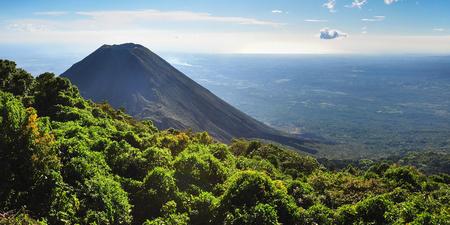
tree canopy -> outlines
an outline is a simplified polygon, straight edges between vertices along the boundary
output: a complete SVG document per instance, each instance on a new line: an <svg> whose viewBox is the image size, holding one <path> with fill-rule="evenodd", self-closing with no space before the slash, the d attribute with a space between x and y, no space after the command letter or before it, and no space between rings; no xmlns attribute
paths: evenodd
<svg viewBox="0 0 450 225"><path fill-rule="evenodd" d="M172 130L159 130L149 121L139 121L105 103L96 103L83 99L76 88L66 79L47 73L34 78L11 61L0 60L0 183L0 224L256 224L450 224L450 176L446 174L425 175L415 167L392 163L370 161L359 167L349 167L339 170L329 170L312 157L275 145L253 140L238 139L227 145L216 141L206 133Z"/></svg>

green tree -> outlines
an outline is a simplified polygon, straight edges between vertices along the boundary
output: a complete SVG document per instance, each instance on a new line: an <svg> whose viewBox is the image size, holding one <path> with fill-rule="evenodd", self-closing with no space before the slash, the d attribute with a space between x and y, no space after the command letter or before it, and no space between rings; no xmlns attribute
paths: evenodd
<svg viewBox="0 0 450 225"><path fill-rule="evenodd" d="M362 221L367 222L365 223L385 224L388 222L386 213L392 208L393 204L392 202L388 200L385 196L375 196L366 199L360 202L356 205L356 209L358 217L362 219Z"/></svg>
<svg viewBox="0 0 450 225"><path fill-rule="evenodd" d="M173 176L173 172L167 169L161 167L157 167L149 172L145 178L141 186L134 199L133 204L135 206L134 213L134 222L138 224L143 222L148 219L153 219L161 216L161 209L168 201L176 199L178 190L175 180Z"/></svg>
<svg viewBox="0 0 450 225"><path fill-rule="evenodd" d="M11 95L0 91L0 134L0 163L2 167L0 174L0 208L4 210L14 210L19 209L25 206L37 215L42 216L47 215L50 208L52 192L57 186L57 181L60 177L59 172L61 165L55 146L53 135L49 134L47 120L38 118L35 112L32 108L26 110L20 101Z"/></svg>
<svg viewBox="0 0 450 225"><path fill-rule="evenodd" d="M51 73L46 73L39 75L36 79L36 84L34 88L34 96L35 102L33 106L36 108L40 116L50 116L63 120L66 118L61 118L56 117L58 112L59 106L73 106L84 107L83 102L76 87L71 85L70 81L65 78L58 77Z"/></svg>
<svg viewBox="0 0 450 225"><path fill-rule="evenodd" d="M218 200L212 193L208 192L202 192L197 196L192 196L192 198L188 200L186 205L188 213L190 219L189 220L191 224L204 225L211 224L215 215L215 210L218 204Z"/></svg>
<svg viewBox="0 0 450 225"><path fill-rule="evenodd" d="M252 171L243 171L232 176L228 182L229 183L228 187L222 197L219 207L219 214L218 219L223 220L227 214L232 213L237 209L242 208L252 208L259 204L268 204L275 208L277 212L279 223L294 224L300 220L300 209L297 208L292 198L287 194L287 190L284 188L282 183L277 183L273 181L265 174Z"/></svg>
<svg viewBox="0 0 450 225"><path fill-rule="evenodd" d="M130 216L131 206L128 201L128 194L121 188L120 184L112 179L112 178L100 175L96 175L90 179L85 181L84 187L86 198L83 198L83 202L81 210L83 211L82 217L84 223L89 224L95 223L100 224L124 224L131 222L131 214Z"/></svg>
<svg viewBox="0 0 450 225"><path fill-rule="evenodd" d="M414 168L410 167L405 167L401 166L401 167L394 166L390 168L384 173L384 177L385 177L391 181L391 184L397 187L402 187L415 191L417 191L421 188L419 179L420 177L419 173Z"/></svg>
<svg viewBox="0 0 450 225"><path fill-rule="evenodd" d="M312 206L306 211L306 220L308 224L314 224L329 225L333 224L333 215L334 215L333 211L329 208L321 204L317 204Z"/></svg>
<svg viewBox="0 0 450 225"><path fill-rule="evenodd" d="M315 201L314 191L312 187L307 183L297 180L295 180L288 183L288 194L292 196L295 200L295 201L298 206L306 209L314 205Z"/></svg>
<svg viewBox="0 0 450 225"><path fill-rule="evenodd" d="M225 166L206 149L202 146L192 146L189 148L199 148L199 150L186 150L179 154L179 155L174 162L175 174L174 174L179 186L183 189L188 189L195 190L199 188L206 191L213 191L214 187L218 184L222 183L226 180L227 176L227 170ZM191 151L197 151L195 152L189 152Z"/></svg>
<svg viewBox="0 0 450 225"><path fill-rule="evenodd" d="M232 212L227 213L224 224L229 225L238 225L242 224L253 225L275 225L280 224L278 221L277 211L270 205L266 204L259 204L249 209L245 208L240 208L236 209Z"/></svg>

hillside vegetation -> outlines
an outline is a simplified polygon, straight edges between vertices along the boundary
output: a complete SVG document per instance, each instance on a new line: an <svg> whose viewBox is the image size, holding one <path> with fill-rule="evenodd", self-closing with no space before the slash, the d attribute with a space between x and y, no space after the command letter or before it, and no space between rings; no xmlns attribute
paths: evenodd
<svg viewBox="0 0 450 225"><path fill-rule="evenodd" d="M14 62L1 60L0 65L0 196L0 224L223 224L422 224L449 224L450 218L450 176L446 174L426 176L413 167L379 162L369 162L358 168L349 166L339 171L328 170L313 158L275 145L243 140L234 140L229 146L218 142L205 133L171 130L157 130L151 121L137 121L123 112L115 110L106 104L97 104L83 99L76 88L66 79L47 73L34 78L25 71L17 68Z"/></svg>
<svg viewBox="0 0 450 225"><path fill-rule="evenodd" d="M157 128L164 129L173 128L181 130L188 129L197 132L207 131L210 136L225 143L230 143L234 137L254 138L268 140L287 145L299 150L311 153L316 153L315 149L307 147L312 141L277 130L247 115L221 99L206 89L175 68L165 60L142 45L130 43L115 45L103 45L82 60L76 63L60 76L67 78L78 87L82 96L95 102L107 102L115 108L124 108L133 118L150 119Z"/></svg>

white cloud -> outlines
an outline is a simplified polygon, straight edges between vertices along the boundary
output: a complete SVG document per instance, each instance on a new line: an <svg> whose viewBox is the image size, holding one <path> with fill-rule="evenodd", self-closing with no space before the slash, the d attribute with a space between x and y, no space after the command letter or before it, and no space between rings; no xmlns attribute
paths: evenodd
<svg viewBox="0 0 450 225"><path fill-rule="evenodd" d="M15 43L36 45L47 44L60 44L85 48L92 48L107 43L112 44L116 43L133 42L145 44L157 50L184 52L239 52L239 47L254 42L262 41L270 38L263 38L275 33L273 29L285 24L276 22L247 17L217 16L206 13L200 13L185 11L132 10L124 11L99 11L69 12L72 16L64 20L54 17L17 19L6 21L0 24L0 44ZM220 27L220 29L204 29L211 26ZM250 31L244 27L251 26L256 28ZM243 27L235 26L237 24Z"/></svg>
<svg viewBox="0 0 450 225"><path fill-rule="evenodd" d="M7 32L0 30L0 43L13 46L17 44L37 47L44 46L48 49L57 50L68 49L64 51L78 52L82 56L94 50L103 44L114 44L132 42L141 44L157 52L186 52L209 53L274 53L291 54L295 53L310 54L362 54L450 54L450 35L413 36L403 35L354 35L350 38L343 38L338 41L324 41L313 35L306 35L301 32L286 33L282 32L250 32L224 31L216 32L198 31L189 29L183 30L137 29L135 30L88 30L54 31L36 32L31 35L24 35L23 33Z"/></svg>
<svg viewBox="0 0 450 225"><path fill-rule="evenodd" d="M279 14L283 13L283 11L278 9L273 9L275 10L270 11L275 14Z"/></svg>
<svg viewBox="0 0 450 225"><path fill-rule="evenodd" d="M379 22L385 20L386 17L384 16L375 16L372 18L365 18L361 19L362 21L367 22Z"/></svg>
<svg viewBox="0 0 450 225"><path fill-rule="evenodd" d="M43 19L19 19L7 21L3 24L4 32L0 23L0 32L3 36L7 32L34 32L53 31L57 32L82 31L122 31L160 29L171 25L169 29L176 29L184 28L191 24L196 24L196 22L201 22L215 24L219 23L226 24L237 24L245 26L276 27L285 25L282 23L245 17L214 16L207 13L200 13L185 11L169 11L147 10L131 10L127 11L100 11L78 12L74 13L76 16L63 21L57 18L51 17L47 17ZM15 34L18 35L25 35L23 34Z"/></svg>
<svg viewBox="0 0 450 225"><path fill-rule="evenodd" d="M312 22L319 23L328 22L328 20L314 19L306 19L303 21L308 22Z"/></svg>
<svg viewBox="0 0 450 225"><path fill-rule="evenodd" d="M45 16L60 16L68 14L68 12L66 11L45 11L41 12L35 12L34 15Z"/></svg>
<svg viewBox="0 0 450 225"><path fill-rule="evenodd" d="M367 2L367 0L353 0L352 4L350 5L346 5L346 7L351 8L357 8L361 9Z"/></svg>
<svg viewBox="0 0 450 225"><path fill-rule="evenodd" d="M327 8L329 11L333 13L336 12L335 8L336 4L336 0L328 0L327 2L323 4L323 7Z"/></svg>
<svg viewBox="0 0 450 225"><path fill-rule="evenodd" d="M64 48L79 52L87 53L104 44L113 44L131 42L140 43L157 52L192 52L215 53L309 53L313 54L354 53L415 53L450 54L450 36L437 33L427 36L400 35L384 36L353 34L351 38L343 38L338 41L322 41L318 35L308 35L306 30L295 29L290 32L279 32L281 29L273 29L273 24L258 25L256 29L242 29L227 25L242 24L242 20L217 19L209 19L214 15L203 16L194 16L190 14L183 14L165 11L159 15L144 13L133 14L134 11L115 11L111 14L99 15L95 13L77 16L77 14L70 12L71 17L63 21L56 17L46 17L42 19L25 19L4 21L0 25L0 43L7 45L12 44L35 46L45 46L49 49L58 50ZM226 29L196 29L198 22L208 22L207 25L228 27ZM347 37L345 33L328 29L322 37ZM245 21L254 20L269 22L265 20L246 18ZM186 62L174 62L188 66ZM245 28L253 23L245 23Z"/></svg>
<svg viewBox="0 0 450 225"><path fill-rule="evenodd" d="M385 4L389 5L394 3L398 1L399 0L384 0Z"/></svg>
<svg viewBox="0 0 450 225"><path fill-rule="evenodd" d="M433 31L439 32L443 32L446 30L443 28L434 28Z"/></svg>
<svg viewBox="0 0 450 225"><path fill-rule="evenodd" d="M17 32L39 32L48 31L49 29L50 28L46 25L40 24L39 22L27 21L22 21L24 22L14 23L8 24L6 27L7 30Z"/></svg>
<svg viewBox="0 0 450 225"><path fill-rule="evenodd" d="M358 53L381 54L407 54L411 53L430 54L443 54L448 55L450 52L450 36L446 35L446 36L433 35L425 36L403 35L376 35L372 34L370 35L352 36L352 38L339 41L339 49L345 49L350 52Z"/></svg>
<svg viewBox="0 0 450 225"><path fill-rule="evenodd" d="M183 61L178 58L174 57L170 57L166 59L169 63L173 65L177 65L187 67L193 67L193 65L187 62Z"/></svg>
<svg viewBox="0 0 450 225"><path fill-rule="evenodd" d="M320 30L320 34L319 35L320 39L327 40L335 39L339 38L348 37L348 34L341 32L342 31L326 28L324 28Z"/></svg>
<svg viewBox="0 0 450 225"><path fill-rule="evenodd" d="M212 22L231 23L245 25L279 26L284 24L275 22L256 19L255 18L241 17L217 16L212 15L208 13L200 13L188 11L163 11L148 9L150 10L108 11L97 11L77 12L76 14L89 17L95 20L104 21L115 21L120 20L121 22L134 21L144 22L147 21L166 21L189 22L197 21L198 22L204 21L205 22Z"/></svg>
<svg viewBox="0 0 450 225"><path fill-rule="evenodd" d="M368 33L367 28L367 26L363 26L361 29L361 34L367 34Z"/></svg>
<svg viewBox="0 0 450 225"><path fill-rule="evenodd" d="M279 84L285 83L291 81L291 79L287 79L285 78L283 79L279 79L274 81L274 83Z"/></svg>

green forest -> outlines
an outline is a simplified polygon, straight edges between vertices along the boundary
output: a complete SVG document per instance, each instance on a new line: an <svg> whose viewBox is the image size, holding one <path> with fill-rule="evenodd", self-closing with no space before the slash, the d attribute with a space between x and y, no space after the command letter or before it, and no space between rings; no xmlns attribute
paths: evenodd
<svg viewBox="0 0 450 225"><path fill-rule="evenodd" d="M254 140L235 139L230 145L217 142L206 133L172 130L158 130L151 121L134 119L121 110L116 110L105 103L96 103L82 98L77 88L68 80L47 72L35 78L11 61L0 60L0 224L164 224L168 225L183 224L321 224L450 224L450 176L441 170L426 170L422 168L427 158L433 158L433 154L422 157L416 154L410 155L405 160L363 160L357 164L331 167L335 162L320 163L313 157L277 145Z"/></svg>

